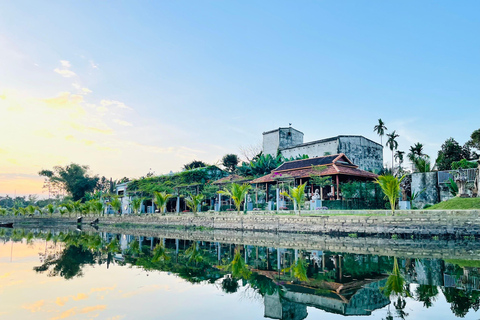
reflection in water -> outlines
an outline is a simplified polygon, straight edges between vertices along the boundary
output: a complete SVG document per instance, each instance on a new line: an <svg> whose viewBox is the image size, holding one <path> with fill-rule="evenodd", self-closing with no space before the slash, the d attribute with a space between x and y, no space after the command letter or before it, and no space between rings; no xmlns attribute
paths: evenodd
<svg viewBox="0 0 480 320"><path fill-rule="evenodd" d="M84 276L83 270L88 266L104 265L108 268L112 264L140 267L147 271L164 271L172 273L192 284L203 283L216 284L224 293L231 294L243 289L250 290L263 299L265 317L276 319L305 319L308 315L307 306L342 315L371 315L374 310L385 308L386 315L384 319L406 319L409 315L407 307L412 299L421 302L425 309L434 308L442 293L455 316L463 317L471 310L477 311L480 306L480 288L479 265L477 261L401 258L310 250L302 250L174 239L163 239L104 233L54 232L27 231L18 229L8 230L2 229L0 236L5 241L32 243L33 239L44 239L46 249L40 256L40 265L35 266L34 271L53 277L61 277L67 280ZM47 243L54 243L53 250L47 250Z"/></svg>

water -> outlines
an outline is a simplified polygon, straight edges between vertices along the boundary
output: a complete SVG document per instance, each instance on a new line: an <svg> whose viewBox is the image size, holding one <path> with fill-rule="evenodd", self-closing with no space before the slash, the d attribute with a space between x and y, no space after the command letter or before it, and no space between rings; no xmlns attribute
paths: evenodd
<svg viewBox="0 0 480 320"><path fill-rule="evenodd" d="M473 252L470 259L435 259L427 255L423 258L400 257L286 248L273 248L248 245L136 236L100 232L94 233L82 233L77 231L0 229L0 319L261 319L342 319L347 316L354 319L479 319L477 312L480 305L480 279L476 252L465 250L466 254ZM461 249L466 243L460 242L455 245Z"/></svg>

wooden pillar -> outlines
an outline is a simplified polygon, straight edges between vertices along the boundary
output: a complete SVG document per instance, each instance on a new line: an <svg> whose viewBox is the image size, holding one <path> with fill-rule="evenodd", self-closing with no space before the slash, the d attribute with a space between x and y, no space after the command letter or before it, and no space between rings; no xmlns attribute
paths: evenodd
<svg viewBox="0 0 480 320"><path fill-rule="evenodd" d="M339 175L336 175L336 187L337 195L336 199L338 200L340 199L339 196Z"/></svg>

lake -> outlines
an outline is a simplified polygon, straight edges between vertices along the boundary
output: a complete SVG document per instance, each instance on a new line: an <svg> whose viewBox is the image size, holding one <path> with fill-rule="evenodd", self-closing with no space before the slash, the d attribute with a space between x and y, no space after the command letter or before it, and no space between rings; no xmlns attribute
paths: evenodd
<svg viewBox="0 0 480 320"><path fill-rule="evenodd" d="M280 248L182 239L133 236L126 229L124 234L53 229L2 229L0 231L0 319L243 319L343 319L347 317L351 319L479 319L480 293L480 258L474 253L469 259L445 259L433 258L426 253L424 257L388 256L326 251L321 248ZM466 243L460 241L454 245L461 247ZM416 242L416 248L421 247L422 242Z"/></svg>

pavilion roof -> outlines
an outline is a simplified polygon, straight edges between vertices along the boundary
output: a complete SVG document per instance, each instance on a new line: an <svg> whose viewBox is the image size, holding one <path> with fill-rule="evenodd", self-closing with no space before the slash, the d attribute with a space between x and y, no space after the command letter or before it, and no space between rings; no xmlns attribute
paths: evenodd
<svg viewBox="0 0 480 320"><path fill-rule="evenodd" d="M378 176L373 173L359 169L342 153L340 154L315 158L298 160L284 163L269 174L251 181L250 183L266 183L288 178L309 178L313 175L318 176L322 176L345 175L370 179L374 179ZM314 167L325 166L325 170L320 171Z"/></svg>
<svg viewBox="0 0 480 320"><path fill-rule="evenodd" d="M230 175L222 178L213 182L212 184L216 185L220 185L232 183L246 183L250 182L251 178L245 177L236 174L232 174Z"/></svg>

